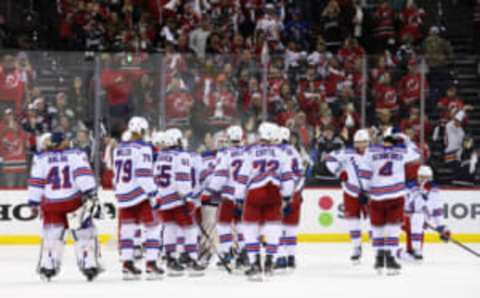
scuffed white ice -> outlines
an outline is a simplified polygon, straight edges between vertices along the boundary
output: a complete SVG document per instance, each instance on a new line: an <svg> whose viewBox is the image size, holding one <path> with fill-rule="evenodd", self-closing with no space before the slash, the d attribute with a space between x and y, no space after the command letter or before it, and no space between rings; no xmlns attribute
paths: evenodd
<svg viewBox="0 0 480 298"><path fill-rule="evenodd" d="M0 246L0 297L23 297L34 298L41 297L56 298L127 297L131 298L150 297L184 297L203 298L260 297L264 298L277 297L303 298L307 297L330 298L407 298L411 297L434 298L480 298L480 259L469 254L450 244L426 244L424 264L404 264L401 276L378 276L372 268L373 254L369 246L364 244L365 255L361 265L354 266L349 262L350 244L302 244L299 248L298 269L293 275L275 276L271 280L261 283L248 282L243 276L230 276L215 268L210 268L206 276L197 278L166 278L161 281L121 281L120 267L117 254L114 250L107 248L103 250L107 271L92 283L87 283L78 271L74 260L72 247L67 247L64 258L64 264L60 276L50 283L41 282L38 275L34 272L38 255L38 247L26 246ZM475 249L480 250L480 245L471 245Z"/></svg>

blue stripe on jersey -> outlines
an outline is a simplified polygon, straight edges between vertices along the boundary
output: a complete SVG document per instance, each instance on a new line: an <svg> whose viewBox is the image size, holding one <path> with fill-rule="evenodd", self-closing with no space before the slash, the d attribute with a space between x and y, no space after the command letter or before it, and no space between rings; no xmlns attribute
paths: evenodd
<svg viewBox="0 0 480 298"><path fill-rule="evenodd" d="M145 194L145 193L141 187L138 187L129 192L124 194L117 194L116 197L119 202L123 203L128 202L134 200L140 196Z"/></svg>
<svg viewBox="0 0 480 298"><path fill-rule="evenodd" d="M398 192L403 191L406 189L404 181L399 183L385 186L381 187L371 187L369 191L373 194L376 195L382 195L394 193Z"/></svg>

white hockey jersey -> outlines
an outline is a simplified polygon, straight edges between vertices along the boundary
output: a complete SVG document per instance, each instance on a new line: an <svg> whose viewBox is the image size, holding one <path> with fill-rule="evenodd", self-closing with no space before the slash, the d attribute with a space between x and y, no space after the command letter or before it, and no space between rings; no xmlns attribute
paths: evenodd
<svg viewBox="0 0 480 298"><path fill-rule="evenodd" d="M386 200L405 196L407 192L406 183L406 168L408 164L420 162L420 153L415 148L402 145L399 145L390 147L382 146L373 146L369 148L366 159L369 169L372 173L372 177L369 183L369 192L371 200Z"/></svg>
<svg viewBox="0 0 480 298"><path fill-rule="evenodd" d="M31 171L31 175L28 181L28 190L29 202L32 204L39 204L43 199L47 202L63 202L77 198L83 194L88 192L95 191L97 187L94 174L89 164L87 155L82 151L74 149L68 150L55 150L43 152L34 156Z"/></svg>
<svg viewBox="0 0 480 298"><path fill-rule="evenodd" d="M158 195L157 199L161 210L168 210L185 204L186 200L192 198L193 190L192 177L192 159L190 153L181 150L173 149L158 151L154 165L154 172L155 182L158 188Z"/></svg>
<svg viewBox="0 0 480 298"><path fill-rule="evenodd" d="M248 175L240 174L247 158L248 153L243 146L235 146L218 152L213 176L209 179L205 189L209 193L216 194L224 198L235 201L244 200L245 196L248 179Z"/></svg>
<svg viewBox="0 0 480 298"><path fill-rule="evenodd" d="M367 163L367 152L360 154L353 148L345 148L343 149L334 151L328 154L325 158L325 163L329 171L338 177L341 172L344 171L348 174L348 180L342 183L342 190L349 195L356 198L362 190L367 191L369 181L372 177L372 173Z"/></svg>
<svg viewBox="0 0 480 298"><path fill-rule="evenodd" d="M113 152L114 178L113 184L119 208L127 208L138 204L154 196L156 192L156 186L153 179L153 150L151 146L141 141L134 141L130 142L120 142Z"/></svg>
<svg viewBox="0 0 480 298"><path fill-rule="evenodd" d="M247 192L250 190L260 188L270 183L271 183L279 187L282 197L291 197L295 190L295 184L294 175L291 168L290 158L287 155L278 145L272 145L259 144L249 146L248 153L245 157L244 165L239 172L239 175L243 175L248 177Z"/></svg>
<svg viewBox="0 0 480 298"><path fill-rule="evenodd" d="M406 197L405 212L409 214L414 213L424 213L426 220L435 226L439 226L443 225L443 203L440 196L440 192L439 187L433 186L430 191L423 189L417 183L408 186L408 192Z"/></svg>
<svg viewBox="0 0 480 298"><path fill-rule="evenodd" d="M280 145L280 147L284 151L289 159L289 163L292 171L295 185L294 190L296 192L300 192L303 190L305 181L305 170L303 164L302 159L299 153L294 146L287 144Z"/></svg>

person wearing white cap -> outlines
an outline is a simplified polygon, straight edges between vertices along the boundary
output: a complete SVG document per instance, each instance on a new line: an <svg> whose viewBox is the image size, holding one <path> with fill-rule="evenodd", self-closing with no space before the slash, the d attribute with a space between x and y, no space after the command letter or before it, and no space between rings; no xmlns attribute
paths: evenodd
<svg viewBox="0 0 480 298"><path fill-rule="evenodd" d="M336 176L341 181L343 192L343 200L345 208L345 219L348 224L350 236L353 247L353 252L350 258L354 264L359 263L362 255L361 238L361 215L367 216L366 205L368 199L366 193L368 186L368 180L373 176L366 162L366 155L369 145L370 137L367 129L359 129L354 136L354 148L349 148L329 153L325 159L326 165L330 172Z"/></svg>
<svg viewBox="0 0 480 298"><path fill-rule="evenodd" d="M465 111L461 110L456 113L452 120L448 122L445 128L446 141L446 145L444 153L445 162L454 162L459 160L462 153L463 146L463 142L465 137L465 132L462 126L465 116Z"/></svg>

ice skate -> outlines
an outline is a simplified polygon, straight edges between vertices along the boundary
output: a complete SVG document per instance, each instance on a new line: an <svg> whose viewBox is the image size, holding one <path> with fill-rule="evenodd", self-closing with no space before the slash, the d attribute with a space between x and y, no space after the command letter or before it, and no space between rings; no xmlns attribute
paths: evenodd
<svg viewBox="0 0 480 298"><path fill-rule="evenodd" d="M162 279L165 273L165 271L160 267L159 267L155 261L150 261L146 263L146 275L147 275L146 279L149 280L158 280Z"/></svg>
<svg viewBox="0 0 480 298"><path fill-rule="evenodd" d="M142 271L140 269L136 268L133 261L127 261L123 263L122 274L123 272L123 280L139 280L141 276Z"/></svg>

